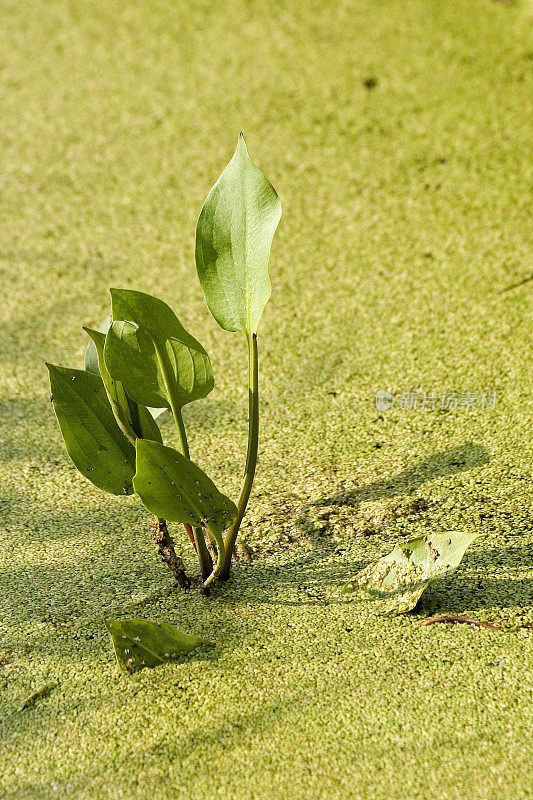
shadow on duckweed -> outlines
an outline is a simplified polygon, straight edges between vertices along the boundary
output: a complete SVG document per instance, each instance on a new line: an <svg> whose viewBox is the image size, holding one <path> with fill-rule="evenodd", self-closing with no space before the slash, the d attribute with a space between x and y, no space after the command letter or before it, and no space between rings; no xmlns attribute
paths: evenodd
<svg viewBox="0 0 533 800"><path fill-rule="evenodd" d="M358 544L368 551L368 558L361 557L348 563L342 555L348 548L328 537L309 513L315 507L346 506L356 509L363 502L387 499L412 494L428 481L481 467L490 462L490 456L483 446L470 442L435 454L392 477L384 479L313 502L298 506L297 513L309 534L311 551L306 555L279 565L265 565L260 568L254 563L255 577L261 576L261 581L255 584L254 597L248 602L294 605L325 605L354 602L353 598L334 595L349 576L355 574L376 557L372 547L364 548L365 538ZM518 547L504 547L465 553L461 568L475 573L472 577L462 578L454 574L429 588L422 598L417 610L458 612L465 609L529 607L533 606L533 580L527 577L510 575L530 568L533 561L533 545L525 544ZM285 598L277 600L273 595L279 587L301 593L300 598L291 600ZM429 509L422 504L416 510L417 515ZM407 517L414 510L410 507L405 513ZM259 589L264 586L264 595Z"/></svg>
<svg viewBox="0 0 533 800"><path fill-rule="evenodd" d="M531 570L533 545L508 548L494 548L485 553L465 554L459 571L429 587L423 595L415 611L427 614L445 613L456 614L485 608L504 609L518 608L529 609L533 606L533 578L518 574L527 569ZM246 568L253 570L253 579L246 586L240 575L238 579L238 596L243 603L289 606L322 606L351 604L355 605L361 602L356 596L339 594L343 583L366 566L374 557L350 560L333 560L335 555L342 552L337 546L325 547L321 543L320 548L315 546L307 556L280 564ZM504 575L498 561L507 550L513 550L513 563L506 563ZM226 600L235 605L237 597L233 594ZM217 600L225 602L225 595L220 593Z"/></svg>
<svg viewBox="0 0 533 800"><path fill-rule="evenodd" d="M372 500L389 499L404 494L412 494L428 481L466 471L487 464L490 460L490 456L483 446L470 442L437 453L390 478L381 479L356 489L342 492L320 501L313 505L345 505L356 506L362 502Z"/></svg>

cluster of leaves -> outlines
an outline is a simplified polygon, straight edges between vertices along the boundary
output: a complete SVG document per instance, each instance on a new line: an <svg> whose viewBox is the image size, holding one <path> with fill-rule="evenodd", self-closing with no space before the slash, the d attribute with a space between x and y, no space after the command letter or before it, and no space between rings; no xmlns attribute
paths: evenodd
<svg viewBox="0 0 533 800"><path fill-rule="evenodd" d="M137 494L147 509L155 515L159 530L166 531L166 521L184 523L198 556L205 590L216 578L227 578L238 531L249 498L257 457L259 414L258 395L257 328L271 290L268 267L271 244L282 210L274 188L249 158L242 134L233 157L209 194L198 219L196 235L196 262L198 276L210 311L224 330L244 332L248 342L249 364L249 436L244 485L237 504L224 495L200 467L191 460L182 411L185 405L206 397L214 387L213 369L204 347L184 328L171 308L160 299L132 289L111 289L111 311L98 330L84 329L90 338L83 371L48 364L52 400L67 450L78 470L98 488L115 495ZM171 411L179 435L180 450L165 445L156 418L167 408ZM173 541L168 537L164 547L173 549Z"/></svg>

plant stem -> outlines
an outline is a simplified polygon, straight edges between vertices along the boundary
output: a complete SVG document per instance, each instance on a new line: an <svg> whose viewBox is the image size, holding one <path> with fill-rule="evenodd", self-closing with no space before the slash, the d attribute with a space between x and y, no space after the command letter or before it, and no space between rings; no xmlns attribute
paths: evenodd
<svg viewBox="0 0 533 800"><path fill-rule="evenodd" d="M213 525L208 523L207 527L217 546L218 556L215 567L202 584L202 589L207 589L214 580L220 575L225 563L225 547L223 535L219 532L216 529Z"/></svg>
<svg viewBox="0 0 533 800"><path fill-rule="evenodd" d="M183 523L183 526L188 536L191 543L195 550L195 552L198 552L193 532L192 526L188 523Z"/></svg>
<svg viewBox="0 0 533 800"><path fill-rule="evenodd" d="M178 432L180 440L182 454L186 457L190 459L189 448L183 419L181 406L176 402L176 398L171 388L171 384L167 368L167 363L157 344L154 341L154 346L159 363L167 395Z"/></svg>
<svg viewBox="0 0 533 800"><path fill-rule="evenodd" d="M178 432L182 453L186 458L190 459L190 452L181 408L177 405L170 389L170 385L163 367L163 361L160 359L162 366L165 383L172 412ZM206 545L203 531L201 527L195 527L193 534L193 545L195 548L198 556L203 582L207 579L211 573L213 568L212 560ZM184 526L190 537L189 531L190 526Z"/></svg>
<svg viewBox="0 0 533 800"><path fill-rule="evenodd" d="M168 531L167 525L164 519L158 518L152 523L153 539L162 560L170 569L178 585L185 589L190 587L190 581L186 574L184 564L181 558L175 554L174 543Z"/></svg>
<svg viewBox="0 0 533 800"><path fill-rule="evenodd" d="M201 571L202 580L205 581L211 573L213 569L213 564L212 559L206 544L203 529L197 526L194 530L194 538Z"/></svg>
<svg viewBox="0 0 533 800"><path fill-rule="evenodd" d="M195 527L193 535L193 542L198 556L202 578L205 581L212 571L213 567L212 560L207 548L203 531L201 527ZM190 454L186 432L181 409L175 405L173 401L171 401L172 412L176 423L180 440L182 454L190 460Z"/></svg>
<svg viewBox="0 0 533 800"><path fill-rule="evenodd" d="M156 350L171 409L178 432L182 453L186 458L190 459L190 454L186 432L182 414L182 409L176 401L167 372L167 367L165 359L162 354L156 346ZM203 530L201 527L194 528L193 541L199 560L202 577L204 581L211 575L213 566L211 558L206 545ZM187 526L185 528L189 534Z"/></svg>
<svg viewBox="0 0 533 800"><path fill-rule="evenodd" d="M259 421L258 361L257 334L252 334L248 339L249 367L249 432L244 480L237 506L238 514L237 518L227 533L225 543L225 553L221 571L219 576L221 580L228 580L231 567L231 560L240 526L246 510L254 480L258 451Z"/></svg>
<svg viewBox="0 0 533 800"><path fill-rule="evenodd" d="M179 436L182 454L187 458L190 459L190 454L186 432L181 409L175 406L173 402L171 402L172 410Z"/></svg>

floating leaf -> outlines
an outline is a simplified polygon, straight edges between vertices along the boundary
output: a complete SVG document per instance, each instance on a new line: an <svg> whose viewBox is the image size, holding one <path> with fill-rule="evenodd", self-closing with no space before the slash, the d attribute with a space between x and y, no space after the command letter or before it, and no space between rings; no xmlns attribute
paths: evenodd
<svg viewBox="0 0 533 800"><path fill-rule="evenodd" d="M209 356L199 342L185 330L174 313L166 303L145 293L123 289L111 289L113 317L114 321L107 334L104 351L106 367L114 379L122 382L128 395L143 406L172 408L172 403L179 408L197 399L205 397L215 387Z"/></svg>
<svg viewBox="0 0 533 800"><path fill-rule="evenodd" d="M199 647L213 646L213 644L197 636L183 633L173 626L167 623L156 623L141 619L132 619L128 620L109 620L104 623L111 637L116 657L120 667L131 674L145 667L154 667L167 662L176 660L188 654Z"/></svg>
<svg viewBox="0 0 533 800"><path fill-rule="evenodd" d="M221 327L229 331L243 330L249 335L256 333L265 306L271 294L268 264L272 240L281 216L281 205L274 188L250 158L241 133L233 157L209 193L197 222L195 255L198 275L209 310Z"/></svg>
<svg viewBox="0 0 533 800"><path fill-rule="evenodd" d="M109 493L117 495L133 493L132 481L135 470L135 449L119 428L112 411L102 379L98 376L83 370L75 370L47 364L49 370L53 405L69 455L80 472L97 487Z"/></svg>
<svg viewBox="0 0 533 800"><path fill-rule="evenodd" d="M213 528L219 533L226 529L237 517L237 509L234 503L217 489L214 483L199 467L176 450L148 440L137 440L137 470L134 477L134 487L146 508L157 516L172 521Z"/></svg>
<svg viewBox="0 0 533 800"><path fill-rule="evenodd" d="M423 592L432 582L453 574L468 547L481 533L466 534L457 532L448 532L413 539L404 544L397 545L391 553L362 570L343 587L343 592L357 592L368 599L380 600L382 613L404 613L414 608Z"/></svg>
<svg viewBox="0 0 533 800"><path fill-rule="evenodd" d="M85 327L84 329L90 337L97 355L99 371L106 389L111 406L120 428L129 439L146 438L162 442L161 432L151 413L143 406L138 404L127 395L121 382L113 379L107 370L104 359L104 348L106 337L105 332L95 331Z"/></svg>

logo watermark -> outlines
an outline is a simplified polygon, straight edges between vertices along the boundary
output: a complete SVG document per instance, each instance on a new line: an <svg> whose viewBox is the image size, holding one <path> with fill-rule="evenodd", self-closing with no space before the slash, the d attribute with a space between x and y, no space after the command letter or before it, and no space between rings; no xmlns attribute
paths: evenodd
<svg viewBox="0 0 533 800"><path fill-rule="evenodd" d="M445 391L441 392L431 391L406 391L395 394L381 388L375 395L375 406L380 412L395 408L406 410L418 409L439 410L465 410L473 408L484 410L494 408L496 404L496 391Z"/></svg>

